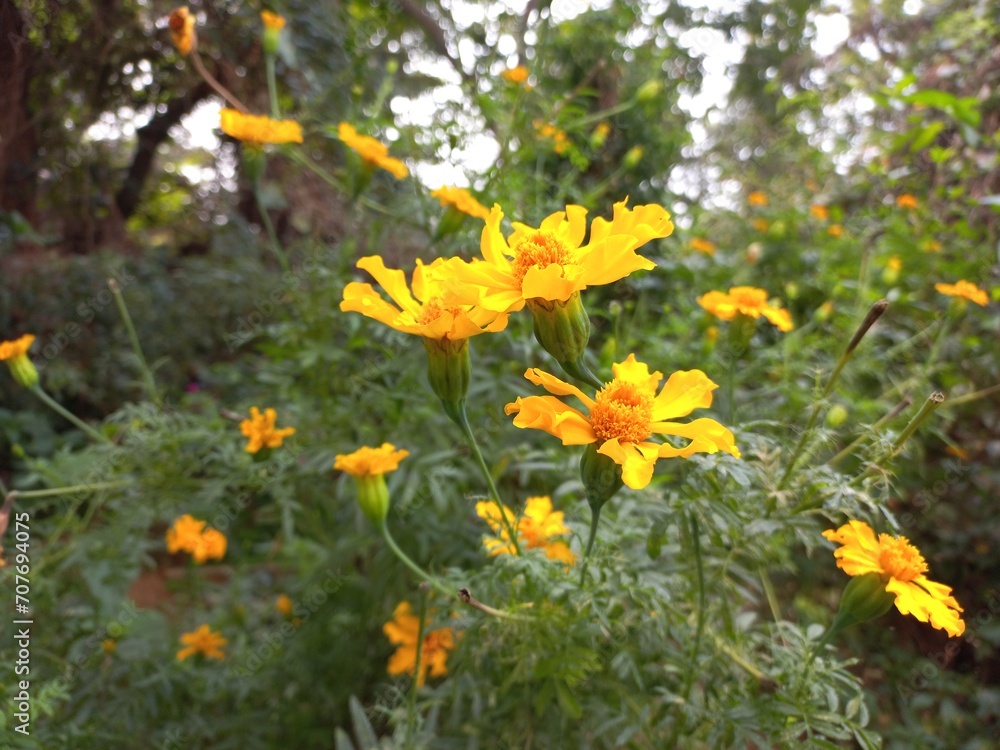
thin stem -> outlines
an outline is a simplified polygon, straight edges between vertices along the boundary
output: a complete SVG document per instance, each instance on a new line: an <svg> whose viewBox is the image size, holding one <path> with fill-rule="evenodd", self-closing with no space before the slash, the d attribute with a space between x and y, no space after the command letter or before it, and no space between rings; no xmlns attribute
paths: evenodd
<svg viewBox="0 0 1000 750"><path fill-rule="evenodd" d="M392 537L388 530L384 519L378 528L387 544L396 556L416 575L422 580L427 582L436 590L446 596L451 597L455 596L455 592L450 589L443 584L435 577L425 571L403 552Z"/></svg>
<svg viewBox="0 0 1000 750"><path fill-rule="evenodd" d="M161 404L152 371L148 364L143 352L139 338L128 310L118 282L114 279L108 279L108 285L114 297L117 308L125 326L134 353L138 361L148 396L157 405Z"/></svg>
<svg viewBox="0 0 1000 750"><path fill-rule="evenodd" d="M706 593L702 556L700 546L700 532L697 517L691 512L689 518L696 573L698 592L697 617L695 637L693 641L689 658L689 668L684 693L685 701L689 696L690 690L693 684L697 659L705 627Z"/></svg>
<svg viewBox="0 0 1000 750"><path fill-rule="evenodd" d="M20 499L34 499L74 494L130 486L135 482L131 480L120 480L116 481L101 482L38 490L14 490L8 493L3 489L3 494L11 494Z"/></svg>
<svg viewBox="0 0 1000 750"><path fill-rule="evenodd" d="M947 400L944 405L951 407L974 401L1000 391L1000 383L985 389Z"/></svg>
<svg viewBox="0 0 1000 750"><path fill-rule="evenodd" d="M109 444L113 444L112 440L81 420L63 407L44 391L37 383L31 390L41 401L58 414L68 420L95 440Z"/></svg>
<svg viewBox="0 0 1000 750"><path fill-rule="evenodd" d="M280 119L280 111L277 92L274 54L265 54L265 63L269 96L271 109L271 116L275 119Z"/></svg>
<svg viewBox="0 0 1000 750"><path fill-rule="evenodd" d="M459 423L478 466L483 476L503 522L514 550L515 555L521 555L517 539L517 533L501 501L500 496L491 472L484 459L474 434L469 423L464 400L459 403L458 411Z"/></svg>
<svg viewBox="0 0 1000 750"><path fill-rule="evenodd" d="M580 587L584 583L591 552L596 539L599 522L601 507L597 506L591 505L592 514L588 541L585 549L583 562L581 566L580 583Z"/></svg>
<svg viewBox="0 0 1000 750"><path fill-rule="evenodd" d="M912 404L912 398L906 397L884 416L874 423L869 431L859 436L851 443L830 459L827 464L834 467L841 460L852 453L868 437L869 433L879 429Z"/></svg>
<svg viewBox="0 0 1000 750"><path fill-rule="evenodd" d="M193 63L197 71L208 84L227 101L240 112L244 114L249 114L249 109L213 76L205 67L196 48L192 49L189 56Z"/></svg>
<svg viewBox="0 0 1000 750"><path fill-rule="evenodd" d="M421 590L418 620L418 628L414 672L414 677L409 696L405 747L410 747L410 738L415 723L416 705L416 695L419 690L421 661L422 657L427 598L426 591Z"/></svg>
<svg viewBox="0 0 1000 750"><path fill-rule="evenodd" d="M761 566L759 573L767 601L773 618L776 623L780 622L782 618L779 604L773 584L766 569Z"/></svg>
<svg viewBox="0 0 1000 750"><path fill-rule="evenodd" d="M288 273L291 269L287 256L281 246L275 231L268 212L263 202L259 184L255 183L253 187L253 191L256 203L271 244L272 249L280 264L284 272Z"/></svg>
<svg viewBox="0 0 1000 750"><path fill-rule="evenodd" d="M935 391L924 403L918 412L902 431L890 449L872 463L868 470L853 481L860 481L876 473L882 466L886 462L898 453L909 438L945 400L944 394Z"/></svg>

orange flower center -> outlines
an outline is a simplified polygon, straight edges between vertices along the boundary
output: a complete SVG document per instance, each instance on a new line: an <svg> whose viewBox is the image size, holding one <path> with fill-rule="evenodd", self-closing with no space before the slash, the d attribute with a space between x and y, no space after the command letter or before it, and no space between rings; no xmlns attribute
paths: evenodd
<svg viewBox="0 0 1000 750"><path fill-rule="evenodd" d="M572 252L566 243L553 234L548 232L536 231L519 241L514 250L515 256L512 262L512 273L519 284L529 269L535 266L545 268L551 265L563 265L569 263L572 257Z"/></svg>
<svg viewBox="0 0 1000 750"><path fill-rule="evenodd" d="M595 434L601 442L617 438L620 443L640 443L651 435L650 424L654 393L631 382L616 379L605 385L595 398L596 403L590 412L590 421Z"/></svg>
<svg viewBox="0 0 1000 750"><path fill-rule="evenodd" d="M418 325L427 325L434 322L440 318L443 314L448 313L457 318L461 311L459 307L445 307L441 305L440 298L433 298L423 303L420 316L416 320Z"/></svg>
<svg viewBox="0 0 1000 750"><path fill-rule="evenodd" d="M908 582L928 571L928 567L922 555L909 541L906 537L895 538L887 534L880 534L878 561L883 572L902 582Z"/></svg>

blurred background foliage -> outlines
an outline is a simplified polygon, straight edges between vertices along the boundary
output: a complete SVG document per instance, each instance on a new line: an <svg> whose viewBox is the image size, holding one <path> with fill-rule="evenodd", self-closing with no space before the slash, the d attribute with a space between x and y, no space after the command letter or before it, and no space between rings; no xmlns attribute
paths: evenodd
<svg viewBox="0 0 1000 750"><path fill-rule="evenodd" d="M274 265L235 143L213 131L219 100L171 46L163 18L173 7L154 0L0 0L0 340L31 330L45 387L76 414L102 423L116 445L96 447L0 377L0 477L23 491L113 479L131 482L120 490L32 500L36 736L14 747L347 747L341 726L364 748L369 730L387 738L411 722L406 683L384 675L390 648L380 629L397 601L417 598L407 573L371 535L344 478L332 477L333 455L388 440L417 450L392 477L394 534L410 553L498 606L551 596L545 634L462 617L468 643L453 658L458 677L420 695L421 741L435 747L636 747L873 746L988 749L1000 743L1000 535L994 507L1000 492L999 393L945 404L894 464L889 482L823 506L829 513L850 508L913 539L965 607L969 630L958 642L896 614L848 633L822 682L845 685L847 697L830 694L828 746L800 724L814 697L774 689L805 655L805 626L828 622L844 580L826 549L808 554L828 520L791 512L847 482L824 462L861 435L869 443L837 467L851 475L892 442L916 407L875 430L869 428L906 397L918 405L935 389L957 400L999 384L1000 16L991 4L966 0L863 3L673 2L280 2L268 7L288 17L277 64L283 111L304 124L307 145L297 153L344 182L352 169L335 127L342 119L383 140L421 179L376 174L359 202L279 152L269 162L263 201L294 264L287 275ZM447 229L430 190L462 173L480 200L529 225L573 202L606 217L614 200L663 203L676 217L675 235L648 248L660 269L588 292L593 353L602 373L633 350L658 370L702 368L720 384L715 411L744 441L745 466L705 458L663 468L649 491L617 498L609 516L619 557L607 552L603 585L582 593L537 559L484 561L469 501L484 491L461 441L428 392L419 343L336 308L357 257L376 252L406 269L416 257L478 254L478 221ZM508 334L475 340L471 416L505 495L552 494L576 534L586 530L574 457L512 429L501 407L524 392L524 366L550 366L523 317L512 317ZM193 2L203 58L212 73L255 111L268 111L258 2ZM761 327L748 353L735 349L694 298L738 283L764 287L791 310L797 329L787 336ZM809 468L786 496L775 485L818 387L869 305L883 296L891 302L834 391ZM693 631L692 518L700 519L713 621L730 625L694 666L656 644L686 644ZM210 520L230 538L225 564L196 569L165 553L162 533L181 512ZM229 415L272 405L298 432L285 453L252 463ZM174 662L178 634L208 620L229 637L230 662L219 668ZM145 393L105 279L118 278L165 400L157 409ZM991 307L951 305L932 285L965 278L993 292ZM294 637L280 637L279 593L301 605ZM671 693L669 676L698 667L699 698ZM746 680L728 648L763 664L767 680ZM769 569L783 612L773 619L759 569ZM531 73L523 86L499 76L517 64ZM112 653L101 649L111 624L121 624ZM779 511L763 520L758 508L777 495ZM714 243L713 256L692 250L695 237ZM766 193L767 206L747 205L753 190Z"/></svg>

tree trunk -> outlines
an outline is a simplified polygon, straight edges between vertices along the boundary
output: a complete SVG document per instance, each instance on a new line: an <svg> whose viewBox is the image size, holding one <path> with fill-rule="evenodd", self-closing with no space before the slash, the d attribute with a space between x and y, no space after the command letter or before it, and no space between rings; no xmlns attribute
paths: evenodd
<svg viewBox="0 0 1000 750"><path fill-rule="evenodd" d="M36 137L29 110L29 88L35 51L27 36L27 25L13 0L0 0L0 124L0 208L9 211L18 211L30 221L36 220Z"/></svg>

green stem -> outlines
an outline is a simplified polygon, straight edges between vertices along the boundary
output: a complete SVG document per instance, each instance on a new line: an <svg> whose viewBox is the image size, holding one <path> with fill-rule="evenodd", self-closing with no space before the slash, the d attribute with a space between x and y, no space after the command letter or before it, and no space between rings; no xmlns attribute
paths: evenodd
<svg viewBox="0 0 1000 750"><path fill-rule="evenodd" d="M689 660L689 668L684 693L685 702L688 698L694 679L696 665L705 626L706 594L703 565L700 546L700 531L697 518L693 513L689 513L689 520L691 528L692 540L698 590L698 607L695 637L691 649Z"/></svg>
<svg viewBox="0 0 1000 750"><path fill-rule="evenodd" d="M384 519L378 528L387 544L393 552L412 572L439 592L449 597L454 597L455 593L442 583L435 577L425 571L403 552L392 537L388 530Z"/></svg>
<svg viewBox="0 0 1000 750"><path fill-rule="evenodd" d="M274 54L265 54L265 63L269 96L271 109L271 115L275 120L280 119L280 112L277 91Z"/></svg>
<svg viewBox="0 0 1000 750"><path fill-rule="evenodd" d="M415 723L416 707L416 697L419 687L420 668L421 664L425 622L427 597L426 592L421 590L418 620L418 628L413 682L411 686L408 704L406 738L405 747L411 747L410 740Z"/></svg>
<svg viewBox="0 0 1000 750"><path fill-rule="evenodd" d="M135 481L127 480L114 481L85 484L39 490L12 490L13 494L19 499L34 499L97 491L107 489L113 489L133 485ZM7 494L4 490L3 494Z"/></svg>
<svg viewBox="0 0 1000 750"><path fill-rule="evenodd" d="M473 431L469 423L464 399L458 405L457 411L458 423L463 432L470 449L483 476L503 522L516 555L520 555L516 529L514 528L501 500L500 496L491 472L484 459Z"/></svg>
<svg viewBox="0 0 1000 750"><path fill-rule="evenodd" d="M253 184L253 191L256 203L271 244L272 249L280 264L284 272L290 272L290 265L287 257L279 242L268 212L263 202L258 183Z"/></svg>
<svg viewBox="0 0 1000 750"><path fill-rule="evenodd" d="M581 566L580 582L580 586L583 585L593 546L595 542L600 518L601 506L591 505L592 514L588 541L585 549L583 562Z"/></svg>
<svg viewBox="0 0 1000 750"><path fill-rule="evenodd" d="M851 443L830 459L827 464L834 467L841 460L852 453L867 438L869 433L879 429L894 418L912 403L912 399L906 397L884 416L874 423L869 431L859 436Z"/></svg>
<svg viewBox="0 0 1000 750"><path fill-rule="evenodd" d="M978 391L961 396L949 399L945 402L948 407L955 406L974 401L994 393L1000 391L1000 384L998 384Z"/></svg>
<svg viewBox="0 0 1000 750"><path fill-rule="evenodd" d="M906 442L923 423L945 400L944 394L935 391L924 403L918 412L903 430L890 449L872 463L868 470L856 478L852 483L860 481L876 473L883 465L900 451Z"/></svg>
<svg viewBox="0 0 1000 750"><path fill-rule="evenodd" d="M63 407L45 392L37 383L31 390L41 401L58 414L68 420L95 440L109 444L113 444L112 440L81 420Z"/></svg>
<svg viewBox="0 0 1000 750"><path fill-rule="evenodd" d="M148 396L157 405L161 404L152 371L148 364L143 352L142 347L119 285L115 279L108 279L108 285L114 297L117 308L125 326L134 353L138 361Z"/></svg>
<svg viewBox="0 0 1000 750"><path fill-rule="evenodd" d="M775 623L780 622L781 618L780 606L778 602L774 586L766 569L761 566L759 573L767 601Z"/></svg>

